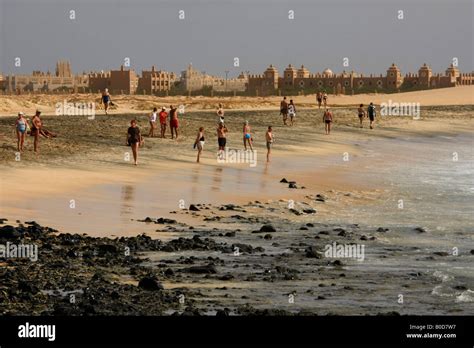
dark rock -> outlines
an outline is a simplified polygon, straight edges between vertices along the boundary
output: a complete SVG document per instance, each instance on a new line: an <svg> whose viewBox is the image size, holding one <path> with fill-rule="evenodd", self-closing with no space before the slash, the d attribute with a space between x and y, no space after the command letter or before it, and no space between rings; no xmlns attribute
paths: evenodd
<svg viewBox="0 0 474 348"><path fill-rule="evenodd" d="M273 238L271 234L267 234L263 237L265 240L269 240Z"/></svg>
<svg viewBox="0 0 474 348"><path fill-rule="evenodd" d="M168 276L173 276L175 274L173 270L171 268L167 268L164 273L165 276L170 277Z"/></svg>
<svg viewBox="0 0 474 348"><path fill-rule="evenodd" d="M297 186L295 182L290 182L288 186L288 188L293 189L297 189Z"/></svg>
<svg viewBox="0 0 474 348"><path fill-rule="evenodd" d="M7 225L0 228L0 238L9 239L15 239L19 237L20 237L20 233L18 232L16 228L10 225Z"/></svg>
<svg viewBox="0 0 474 348"><path fill-rule="evenodd" d="M303 212L307 214L315 214L316 212L316 210L312 208L305 208L307 209L303 209Z"/></svg>
<svg viewBox="0 0 474 348"><path fill-rule="evenodd" d="M98 246L99 251L99 255L110 254L114 254L118 252L118 250L116 246L111 244L104 244Z"/></svg>
<svg viewBox="0 0 474 348"><path fill-rule="evenodd" d="M449 256L449 253L447 252L433 252L434 255L441 256Z"/></svg>
<svg viewBox="0 0 474 348"><path fill-rule="evenodd" d="M307 223L306 226L309 227L314 227L314 224L312 223Z"/></svg>
<svg viewBox="0 0 474 348"><path fill-rule="evenodd" d="M176 224L177 222L177 221L173 219L163 218L161 217L157 219L156 223L159 224Z"/></svg>
<svg viewBox="0 0 474 348"><path fill-rule="evenodd" d="M379 227L377 230L377 232L386 232L390 230L387 228Z"/></svg>
<svg viewBox="0 0 474 348"><path fill-rule="evenodd" d="M192 211L200 211L200 210L196 205L192 204L189 206L189 210Z"/></svg>
<svg viewBox="0 0 474 348"><path fill-rule="evenodd" d="M332 262L332 265L336 267L340 267L344 266L343 262L339 260L336 260Z"/></svg>
<svg viewBox="0 0 474 348"><path fill-rule="evenodd" d="M160 284L156 278L151 276L149 276L142 278L139 282L138 287L145 290L150 291L163 290L163 286Z"/></svg>
<svg viewBox="0 0 474 348"><path fill-rule="evenodd" d="M422 227L418 227L414 229L416 231L422 233L426 232L426 229Z"/></svg>
<svg viewBox="0 0 474 348"><path fill-rule="evenodd" d="M289 209L291 213L292 212L294 214L299 216L300 215L302 214L297 210L292 208L293 209Z"/></svg>
<svg viewBox="0 0 474 348"><path fill-rule="evenodd" d="M305 256L309 258L314 258L321 259L322 257L322 255L318 252L317 251L313 246L310 246L305 249Z"/></svg>
<svg viewBox="0 0 474 348"><path fill-rule="evenodd" d="M216 267L214 265L210 264L202 266L193 266L186 269L184 270L190 273L197 274L213 274L217 273Z"/></svg>
<svg viewBox="0 0 474 348"><path fill-rule="evenodd" d="M142 221L147 222L153 222L153 219L149 217L147 217Z"/></svg>
<svg viewBox="0 0 474 348"><path fill-rule="evenodd" d="M272 225L268 224L267 225L263 225L260 229L259 231L262 232L276 232L276 230Z"/></svg>
<svg viewBox="0 0 474 348"><path fill-rule="evenodd" d="M280 183L288 183L287 179L286 178L282 178L280 181Z"/></svg>
<svg viewBox="0 0 474 348"><path fill-rule="evenodd" d="M224 236L229 237L235 237L236 233L234 232L228 232L224 234L226 235Z"/></svg>
<svg viewBox="0 0 474 348"><path fill-rule="evenodd" d="M230 274L226 274L218 278L219 280L226 281L234 279L234 276Z"/></svg>
<svg viewBox="0 0 474 348"><path fill-rule="evenodd" d="M18 282L18 289L23 292L27 293L34 294L38 293L39 291L38 287L33 284L31 283L33 282L19 280L21 281Z"/></svg>
<svg viewBox="0 0 474 348"><path fill-rule="evenodd" d="M298 229L300 230L307 230L309 229L305 226L303 226Z"/></svg>

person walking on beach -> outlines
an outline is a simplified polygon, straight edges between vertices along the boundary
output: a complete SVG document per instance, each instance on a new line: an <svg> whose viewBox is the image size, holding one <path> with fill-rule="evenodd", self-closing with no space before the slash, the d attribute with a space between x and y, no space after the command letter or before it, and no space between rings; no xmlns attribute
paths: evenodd
<svg viewBox="0 0 474 348"><path fill-rule="evenodd" d="M368 111L367 112L370 122L370 129L373 129L373 122L375 121L376 113L376 109L372 102L371 102L368 107Z"/></svg>
<svg viewBox="0 0 474 348"><path fill-rule="evenodd" d="M363 108L363 104L360 104L359 108L358 109L358 115L360 123L360 128L363 128L363 119L366 114L364 109Z"/></svg>
<svg viewBox="0 0 474 348"><path fill-rule="evenodd" d="M128 128L127 135L127 144L131 146L134 160L134 164L137 165L138 163L138 150L139 146L142 142L142 137L140 131L140 130L137 126L137 122L134 118L130 123L132 125Z"/></svg>
<svg viewBox="0 0 474 348"><path fill-rule="evenodd" d="M34 152L37 153L39 152L39 138L41 133L42 127L42 122L40 118L41 113L38 109L32 119L32 124L31 128L30 135L34 137Z"/></svg>
<svg viewBox="0 0 474 348"><path fill-rule="evenodd" d="M162 107L160 114L159 112L159 116L161 131L161 138L165 138L165 135L167 123L168 114L166 111L166 107Z"/></svg>
<svg viewBox="0 0 474 348"><path fill-rule="evenodd" d="M204 128L202 127L200 127L194 144L194 148L198 147L197 148L198 152L197 157L197 163L200 163L200 156L202 152L205 141L204 134Z"/></svg>
<svg viewBox="0 0 474 348"><path fill-rule="evenodd" d="M272 131L272 126L268 126L268 128L266 134L266 138L267 156L267 162L270 162L270 157L271 151L272 145L273 147L274 137Z"/></svg>
<svg viewBox="0 0 474 348"><path fill-rule="evenodd" d="M281 102L280 105L280 113L283 117L283 121L284 125L287 125L288 111L288 104L286 100L286 95Z"/></svg>
<svg viewBox="0 0 474 348"><path fill-rule="evenodd" d="M328 96L326 92L324 92L323 97L322 95L324 106L325 109L327 106Z"/></svg>
<svg viewBox="0 0 474 348"><path fill-rule="evenodd" d="M333 120L333 116L331 111L327 108L326 109L323 116L323 121L325 125L325 131L326 135L329 135L330 133L331 128L331 124Z"/></svg>
<svg viewBox="0 0 474 348"><path fill-rule="evenodd" d="M149 117L150 129L148 136L151 137L155 137L154 132L156 128L157 114L157 110L156 106L153 110L153 111Z"/></svg>
<svg viewBox="0 0 474 348"><path fill-rule="evenodd" d="M18 116L18 117L15 123L15 128L17 136L17 150L22 153L25 137L26 132L29 127L27 119L24 117L24 113L19 111Z"/></svg>
<svg viewBox="0 0 474 348"><path fill-rule="evenodd" d="M318 103L318 107L320 110L322 103L323 97L321 92L317 92L316 98Z"/></svg>
<svg viewBox="0 0 474 348"><path fill-rule="evenodd" d="M217 115L219 119L218 120L219 123L224 123L224 110L222 104L219 104L218 108L216 112Z"/></svg>
<svg viewBox="0 0 474 348"><path fill-rule="evenodd" d="M290 124L292 127L294 123L294 119L296 115L296 108L294 104L293 100L290 100L290 102L288 106L288 114L290 118Z"/></svg>
<svg viewBox="0 0 474 348"><path fill-rule="evenodd" d="M171 137L172 140L174 138L174 134L176 135L176 139L178 139L178 132L179 124L177 112L177 108L173 108L172 104L171 106L170 104L170 110L169 115L170 119Z"/></svg>
<svg viewBox="0 0 474 348"><path fill-rule="evenodd" d="M104 106L105 113L107 116L108 112L108 108L110 103L111 103L110 96L109 92L107 88L105 88L104 92L102 94L102 102Z"/></svg>
<svg viewBox="0 0 474 348"><path fill-rule="evenodd" d="M251 130L250 127L249 122L246 120L243 127L243 141L245 149L246 151L247 149L247 143L249 146L251 151L253 151L252 144Z"/></svg>
<svg viewBox="0 0 474 348"><path fill-rule="evenodd" d="M223 159L225 150L226 142L226 134L228 131L227 127L223 124L225 123L220 123L217 129L218 145L219 148L218 153L218 157L219 159Z"/></svg>

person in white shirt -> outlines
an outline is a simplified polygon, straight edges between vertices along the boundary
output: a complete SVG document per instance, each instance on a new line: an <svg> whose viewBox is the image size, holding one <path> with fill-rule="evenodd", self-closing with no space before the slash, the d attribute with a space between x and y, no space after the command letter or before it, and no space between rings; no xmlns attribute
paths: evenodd
<svg viewBox="0 0 474 348"><path fill-rule="evenodd" d="M150 126L150 130L148 136L150 137L154 137L154 131L156 128L157 115L158 115L156 106L153 110L153 111L149 117Z"/></svg>

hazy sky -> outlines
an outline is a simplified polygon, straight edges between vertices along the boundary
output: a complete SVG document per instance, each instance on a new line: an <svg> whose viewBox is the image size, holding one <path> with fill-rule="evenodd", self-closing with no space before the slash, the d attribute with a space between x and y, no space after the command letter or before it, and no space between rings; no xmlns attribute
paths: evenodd
<svg viewBox="0 0 474 348"><path fill-rule="evenodd" d="M473 21L474 13L472 0L412 0L408 1L370 0L294 0L290 1L272 0L180 0L168 1L154 0L0 0L0 71L4 73L29 73L33 70L53 70L58 59L70 59L74 72L118 68L128 56L132 67L138 72L154 64L160 69L179 72L192 62L195 67L208 73L223 75L225 70L230 70L229 76L235 76L242 70L260 74L271 62L281 71L290 63L299 67L302 63L314 73L329 67L334 71L353 70L364 73L384 73L393 61L402 69L402 73L415 72L425 61L437 72L443 72L454 57L458 57L460 70L467 72L474 71L473 52ZM15 57L20 57L22 65L18 69L14 64ZM179 10L185 10L185 20L178 19ZM239 57L240 67L233 67L234 57ZM349 67L343 67L343 57L349 58ZM404 20L397 19L399 9L403 11ZM76 19L70 20L70 9L75 11ZM294 11L294 20L288 19L290 9Z"/></svg>

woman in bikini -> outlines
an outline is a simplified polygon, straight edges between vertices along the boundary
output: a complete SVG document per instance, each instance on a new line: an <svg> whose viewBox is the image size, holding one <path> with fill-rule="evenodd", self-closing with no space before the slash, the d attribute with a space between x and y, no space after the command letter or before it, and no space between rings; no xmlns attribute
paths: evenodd
<svg viewBox="0 0 474 348"><path fill-rule="evenodd" d="M243 141L245 149L246 151L247 149L247 143L252 151L253 151L252 144L252 138L251 136L249 122L247 121L245 121L243 128Z"/></svg>
<svg viewBox="0 0 474 348"><path fill-rule="evenodd" d="M134 164L137 165L138 151L139 146L142 141L142 137L139 128L138 129L136 120L131 120L131 125L128 129L127 134L127 144L131 146L133 154L134 160Z"/></svg>
<svg viewBox="0 0 474 348"><path fill-rule="evenodd" d="M204 133L204 128L202 127L200 127L194 144L194 147L198 149L197 160L196 162L199 163L200 161L200 156L205 142Z"/></svg>
<svg viewBox="0 0 474 348"><path fill-rule="evenodd" d="M24 116L24 112L18 112L18 117L15 123L15 127L17 136L17 148L19 152L22 152L25 138L26 131L29 126L27 120Z"/></svg>

